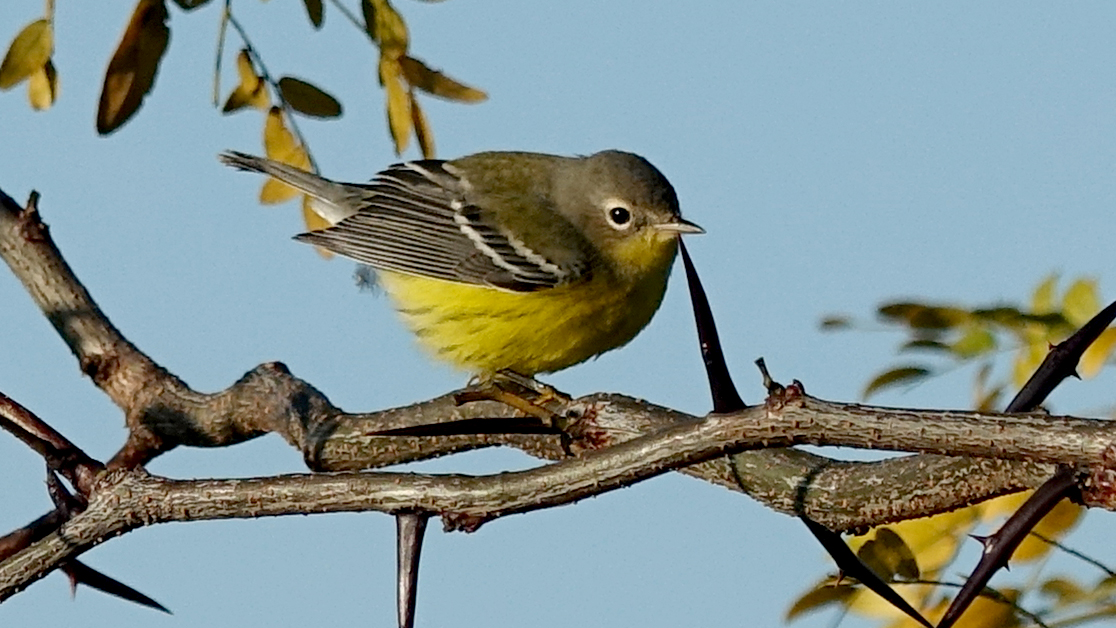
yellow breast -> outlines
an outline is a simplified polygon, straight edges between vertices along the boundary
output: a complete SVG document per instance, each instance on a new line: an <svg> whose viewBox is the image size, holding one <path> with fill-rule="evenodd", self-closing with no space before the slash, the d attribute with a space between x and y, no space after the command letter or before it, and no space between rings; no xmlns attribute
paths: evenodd
<svg viewBox="0 0 1116 628"><path fill-rule="evenodd" d="M627 343L649 322L661 303L674 254L674 246L654 260L651 268L643 268L636 279L621 279L607 273L598 273L581 283L531 292L509 292L479 285L451 282L386 271L379 272L380 283L395 303L398 311L422 344L440 359L483 377L506 368L527 376L564 369Z"/></svg>

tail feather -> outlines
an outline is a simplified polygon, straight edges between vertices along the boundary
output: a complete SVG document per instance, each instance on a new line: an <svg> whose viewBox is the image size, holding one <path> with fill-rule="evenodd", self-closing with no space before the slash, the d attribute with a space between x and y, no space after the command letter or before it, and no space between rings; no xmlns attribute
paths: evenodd
<svg viewBox="0 0 1116 628"><path fill-rule="evenodd" d="M335 224L355 213L359 207L353 201L354 193L349 187L304 170L273 160L235 151L227 151L217 156L221 162L240 170L261 173L279 180L312 197L311 208L331 224Z"/></svg>

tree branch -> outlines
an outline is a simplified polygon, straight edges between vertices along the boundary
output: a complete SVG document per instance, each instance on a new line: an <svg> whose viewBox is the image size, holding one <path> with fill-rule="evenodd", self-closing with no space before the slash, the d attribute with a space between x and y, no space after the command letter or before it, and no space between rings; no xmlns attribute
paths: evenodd
<svg viewBox="0 0 1116 628"><path fill-rule="evenodd" d="M1053 463L1090 467L1094 478L1112 478L1116 433L1108 422L1062 417L887 409L827 402L806 396L799 385L790 386L761 405L703 419L622 396L598 394L571 401L557 411L570 421L571 450L579 456L567 459L559 438L545 435L472 435L418 438L371 436L374 431L470 418L514 416L509 407L487 401L458 405L450 395L400 408L365 414L347 414L279 363L261 364L227 389L211 395L194 391L128 342L103 314L62 258L38 214L35 194L24 209L0 190L0 253L97 385L123 409L130 437L94 484L87 509L68 520L52 513L0 540L0 600L109 537L151 523L315 512L408 510L438 514L451 529L474 529L489 519L567 503L622 487L673 469L747 494L782 512L804 514L832 529L852 529L946 511L997 495L1038 485L1053 473ZM216 447L238 443L274 431L300 450L311 470L354 471L495 445L514 446L540 458L564 460L532 471L481 477L372 473L296 476L229 481L182 482L149 476L138 467L177 445ZM874 463L842 462L787 448L797 444L836 445L923 453ZM1087 500L1112 508L1112 482L1099 481Z"/></svg>

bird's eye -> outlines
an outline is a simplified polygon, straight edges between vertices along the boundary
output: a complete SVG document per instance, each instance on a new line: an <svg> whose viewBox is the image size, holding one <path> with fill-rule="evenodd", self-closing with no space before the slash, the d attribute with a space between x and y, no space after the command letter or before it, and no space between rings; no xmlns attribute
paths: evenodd
<svg viewBox="0 0 1116 628"><path fill-rule="evenodd" d="M620 206L613 206L607 210L608 219L612 227L619 229L626 229L629 225L631 221L631 213L627 208Z"/></svg>

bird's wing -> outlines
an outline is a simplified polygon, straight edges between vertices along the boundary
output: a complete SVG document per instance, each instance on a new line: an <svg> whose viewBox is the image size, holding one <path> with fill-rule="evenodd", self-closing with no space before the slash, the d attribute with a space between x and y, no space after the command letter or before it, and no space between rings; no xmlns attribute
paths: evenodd
<svg viewBox="0 0 1116 628"><path fill-rule="evenodd" d="M488 285L512 291L524 292L560 286L585 277L588 272L588 262L579 255L558 264L537 252L494 222L493 213L468 202L467 184L443 161L424 160L393 165L379 174L367 185L346 184L361 191L359 211L329 228L302 234L296 238L377 268L451 281Z"/></svg>

